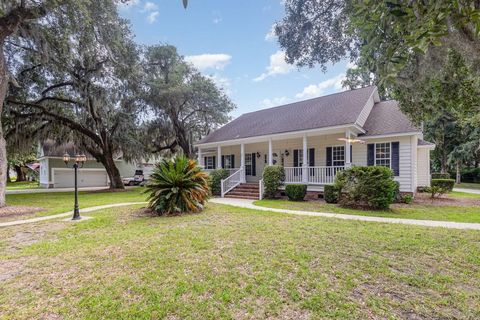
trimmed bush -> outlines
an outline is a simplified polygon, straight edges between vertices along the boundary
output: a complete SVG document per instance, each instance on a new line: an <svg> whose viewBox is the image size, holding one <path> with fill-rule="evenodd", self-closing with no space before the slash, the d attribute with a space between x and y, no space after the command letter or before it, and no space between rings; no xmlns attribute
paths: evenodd
<svg viewBox="0 0 480 320"><path fill-rule="evenodd" d="M305 198L307 190L307 185L299 184L290 184L285 187L285 191L290 201L301 201Z"/></svg>
<svg viewBox="0 0 480 320"><path fill-rule="evenodd" d="M381 166L356 166L348 169L337 174L335 182L335 186L340 189L340 194L339 203L343 206L356 208L359 207L369 209L388 209L394 199L395 195L396 184L393 178L394 176L393 171L388 168Z"/></svg>
<svg viewBox="0 0 480 320"><path fill-rule="evenodd" d="M229 175L229 171L225 169L216 169L212 171L211 171L209 175L209 183L210 189L212 194L217 196L221 195L221 181L222 179L226 179Z"/></svg>
<svg viewBox="0 0 480 320"><path fill-rule="evenodd" d="M403 202L406 204L411 204L413 201L413 196L409 194L406 194L403 198Z"/></svg>
<svg viewBox="0 0 480 320"><path fill-rule="evenodd" d="M165 215L174 213L197 212L202 210L210 192L208 185L208 176L195 161L184 156L179 156L172 159L165 159L158 163L154 169L146 186L145 193L149 193L148 198L148 207L159 215Z"/></svg>
<svg viewBox="0 0 480 320"><path fill-rule="evenodd" d="M325 185L324 188L324 200L328 203L336 203L338 202L339 194L339 189L334 185Z"/></svg>
<svg viewBox="0 0 480 320"><path fill-rule="evenodd" d="M428 188L426 188L426 192L430 193L432 198L438 197L446 193L448 193L452 191L455 184L455 180L453 179L432 179L431 182L431 186Z"/></svg>
<svg viewBox="0 0 480 320"><path fill-rule="evenodd" d="M285 176L284 167L277 165L270 166L266 166L263 172L264 194L264 198L275 198L279 187L283 185L285 180Z"/></svg>
<svg viewBox="0 0 480 320"><path fill-rule="evenodd" d="M400 183L397 181L395 181L394 199L395 204L396 203L399 203L403 201L400 191Z"/></svg>
<svg viewBox="0 0 480 320"><path fill-rule="evenodd" d="M432 173L431 175L431 179L449 179L451 178L450 173Z"/></svg>

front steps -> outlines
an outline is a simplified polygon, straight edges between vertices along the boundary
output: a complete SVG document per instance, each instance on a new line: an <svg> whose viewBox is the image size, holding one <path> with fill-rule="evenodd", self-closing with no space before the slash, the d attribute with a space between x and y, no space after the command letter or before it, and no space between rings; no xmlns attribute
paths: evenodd
<svg viewBox="0 0 480 320"><path fill-rule="evenodd" d="M258 200L259 198L259 184L258 182L256 183L243 183L238 186L230 191L226 194L225 195L226 198L230 198L249 199Z"/></svg>

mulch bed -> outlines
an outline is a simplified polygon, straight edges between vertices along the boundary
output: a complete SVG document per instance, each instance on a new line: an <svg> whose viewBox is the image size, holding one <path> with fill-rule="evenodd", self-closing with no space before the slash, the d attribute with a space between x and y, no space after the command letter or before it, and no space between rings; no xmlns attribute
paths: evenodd
<svg viewBox="0 0 480 320"><path fill-rule="evenodd" d="M0 208L0 220L3 218L21 217L26 216L32 215L39 212L43 211L46 209L40 207L20 206L5 206L7 207Z"/></svg>
<svg viewBox="0 0 480 320"><path fill-rule="evenodd" d="M422 205L448 206L480 206L480 199L464 198L457 198L451 197L447 195L444 195L439 198L432 199L428 193L417 193L413 202L413 204ZM403 204L393 204L392 207L394 208L409 207L409 204Z"/></svg>

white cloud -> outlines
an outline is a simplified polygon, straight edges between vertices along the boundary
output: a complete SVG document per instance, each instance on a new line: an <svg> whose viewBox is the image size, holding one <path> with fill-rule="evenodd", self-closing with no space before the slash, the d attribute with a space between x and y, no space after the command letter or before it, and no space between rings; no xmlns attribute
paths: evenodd
<svg viewBox="0 0 480 320"><path fill-rule="evenodd" d="M270 42L276 39L275 29L275 25L276 24L272 25L269 31L265 36L265 40Z"/></svg>
<svg viewBox="0 0 480 320"><path fill-rule="evenodd" d="M147 17L147 19L148 23L152 24L153 23L156 21L159 15L159 11L154 11L150 13L149 13Z"/></svg>
<svg viewBox="0 0 480 320"><path fill-rule="evenodd" d="M152 2L148 2L148 0L144 5L143 10L144 12L155 11L158 9L158 5Z"/></svg>
<svg viewBox="0 0 480 320"><path fill-rule="evenodd" d="M278 97L271 99L265 99L261 101L261 105L266 108L269 108L285 104L289 102L291 100L287 97L283 96L282 97Z"/></svg>
<svg viewBox="0 0 480 320"><path fill-rule="evenodd" d="M349 61L346 66L347 69L350 69L357 68L357 66L355 62L353 62Z"/></svg>
<svg viewBox="0 0 480 320"><path fill-rule="evenodd" d="M252 80L256 82L266 79L268 77L273 76L279 74L287 74L295 68L289 64L285 60L285 53L280 50L270 56L270 65L266 69L266 71L256 78Z"/></svg>
<svg viewBox="0 0 480 320"><path fill-rule="evenodd" d="M317 84L313 84L308 86L304 88L302 92L298 93L295 97L299 99L305 99L317 97L322 95L326 89L333 88L338 90L342 89L342 81L345 80L345 74L342 73L334 77L321 82Z"/></svg>
<svg viewBox="0 0 480 320"><path fill-rule="evenodd" d="M188 62L193 64L196 68L200 70L211 69L222 70L231 60L232 56L225 54L202 54L200 55L196 55L186 56L185 59Z"/></svg>

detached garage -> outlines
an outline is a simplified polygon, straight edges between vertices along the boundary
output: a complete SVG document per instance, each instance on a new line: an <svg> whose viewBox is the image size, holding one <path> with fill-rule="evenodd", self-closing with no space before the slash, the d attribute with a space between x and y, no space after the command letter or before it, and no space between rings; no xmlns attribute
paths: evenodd
<svg viewBox="0 0 480 320"><path fill-rule="evenodd" d="M104 169L82 169L84 168L78 170L78 188L87 187L99 187L108 186L108 175ZM74 170L66 168L65 169L57 168L53 168L53 180L54 188L67 188L74 187Z"/></svg>

